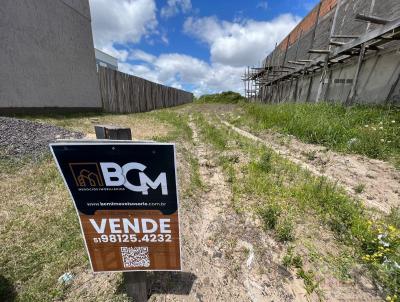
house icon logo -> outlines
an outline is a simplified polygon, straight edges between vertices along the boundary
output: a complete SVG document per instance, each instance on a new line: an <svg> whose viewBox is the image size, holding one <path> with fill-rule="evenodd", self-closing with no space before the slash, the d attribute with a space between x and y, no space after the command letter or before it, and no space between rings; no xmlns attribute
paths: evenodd
<svg viewBox="0 0 400 302"><path fill-rule="evenodd" d="M94 162L89 163L70 163L69 165L77 187L103 187L104 183L102 178L98 164Z"/></svg>

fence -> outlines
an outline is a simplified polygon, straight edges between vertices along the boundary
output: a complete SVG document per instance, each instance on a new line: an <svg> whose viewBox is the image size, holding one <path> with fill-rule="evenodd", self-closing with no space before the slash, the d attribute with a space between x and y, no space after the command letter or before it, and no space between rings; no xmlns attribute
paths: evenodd
<svg viewBox="0 0 400 302"><path fill-rule="evenodd" d="M135 76L130 75L103 67L99 67L98 71L100 91L104 112L121 113L133 113L151 111L151 110L175 106L191 102L193 101L193 94L185 91L155 83Z"/></svg>

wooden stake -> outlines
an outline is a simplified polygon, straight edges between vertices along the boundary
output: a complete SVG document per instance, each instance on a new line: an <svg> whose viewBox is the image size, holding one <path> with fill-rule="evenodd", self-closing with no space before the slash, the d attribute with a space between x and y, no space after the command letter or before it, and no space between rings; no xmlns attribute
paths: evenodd
<svg viewBox="0 0 400 302"><path fill-rule="evenodd" d="M328 72L329 56L330 58L329 53L327 53L324 62L324 66L321 75L319 83L319 85L316 98L316 102L319 102L321 98L322 91L326 76L327 76ZM335 34L336 21L341 4L342 0L338 0L336 6L331 28L330 33L329 39ZM331 45L329 45L329 52L331 49ZM328 83L330 80L330 78L328 78Z"/></svg>
<svg viewBox="0 0 400 302"><path fill-rule="evenodd" d="M128 296L133 298L135 302L141 302L148 301L147 296L146 273L147 272L142 271L138 271L136 272L124 272L124 280L127 291Z"/></svg>
<svg viewBox="0 0 400 302"><path fill-rule="evenodd" d="M128 296L134 299L135 302L144 302L148 300L147 297L146 272L142 271L138 271L134 272L123 272L124 280L127 291ZM116 126L106 125L95 125L96 138L99 139L129 140L132 140L131 128L125 128Z"/></svg>
<svg viewBox="0 0 400 302"><path fill-rule="evenodd" d="M361 50L358 59L358 61L351 89L347 99L345 101L347 105L351 105L354 101L357 95L357 86L361 69L363 65L363 62L366 50L366 45L364 42L361 46ZM375 4L375 0L372 0L369 13L372 14ZM366 28L365 33L367 33L369 29L370 25L370 21Z"/></svg>

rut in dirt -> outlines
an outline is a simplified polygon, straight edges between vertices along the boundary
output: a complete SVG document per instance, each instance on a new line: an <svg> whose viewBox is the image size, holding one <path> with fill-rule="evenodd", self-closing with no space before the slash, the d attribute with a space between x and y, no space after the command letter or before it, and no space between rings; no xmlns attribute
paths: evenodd
<svg viewBox="0 0 400 302"><path fill-rule="evenodd" d="M194 284L191 296L199 301L294 301L297 294L303 296L305 292L299 281L294 285L286 279L291 275L286 271L281 269L280 264L278 263L282 249L272 238L260 231L259 225L255 225L252 218L237 214L232 207L232 190L230 185L225 179L224 173L215 161L216 155L212 148L202 141L196 123L191 115L189 125L192 130L195 147L193 151L199 161L200 167L200 175L206 189L199 197L199 212L192 216L189 222L190 226L186 242L189 246L187 251L192 251L193 255L188 255L187 264L189 270L192 266L199 281ZM264 268L270 269L268 274L259 274ZM261 250L260 246L269 247Z"/></svg>

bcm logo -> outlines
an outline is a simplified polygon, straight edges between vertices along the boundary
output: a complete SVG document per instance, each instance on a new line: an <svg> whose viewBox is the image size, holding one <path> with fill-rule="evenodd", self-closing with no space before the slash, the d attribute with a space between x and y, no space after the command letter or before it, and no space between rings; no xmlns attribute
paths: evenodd
<svg viewBox="0 0 400 302"><path fill-rule="evenodd" d="M134 162L128 163L122 166L112 162L101 162L100 166L105 185L109 187L114 187L123 186L128 189L135 192L140 192L144 195L148 195L148 189L157 189L160 185L162 195L168 195L167 181L165 172L161 172L156 179L152 180L143 172L147 167L140 163ZM100 175L97 163L71 163L70 166L76 182L77 187L98 186L103 186L103 182ZM133 170L138 171L139 180L140 184L138 185L133 184L127 179L127 173Z"/></svg>

